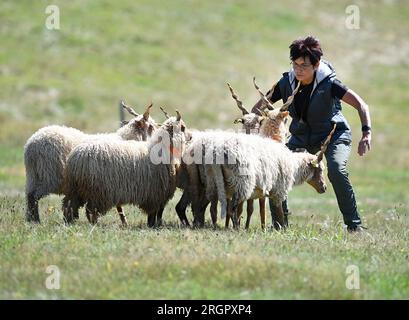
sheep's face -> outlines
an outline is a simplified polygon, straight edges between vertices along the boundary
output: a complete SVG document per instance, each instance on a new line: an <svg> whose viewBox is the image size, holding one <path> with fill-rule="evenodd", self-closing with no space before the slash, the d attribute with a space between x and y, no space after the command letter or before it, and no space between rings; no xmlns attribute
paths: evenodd
<svg viewBox="0 0 409 320"><path fill-rule="evenodd" d="M184 151L185 146L187 141L190 141L192 137L191 133L188 131L184 122L180 117L171 117L165 121L162 126L162 129L166 131L167 135L169 136L170 146L170 152L173 157L180 159Z"/></svg>
<svg viewBox="0 0 409 320"><path fill-rule="evenodd" d="M275 109L267 112L267 115L270 121L273 123L277 124L278 126L283 122L285 123L289 114L289 112L287 111L280 111L280 109Z"/></svg>
<svg viewBox="0 0 409 320"><path fill-rule="evenodd" d="M316 157L315 157L310 161L309 165L311 170L310 179L307 180L307 183L311 185L317 192L321 194L325 192L327 188L324 175L325 170L325 166L323 162L322 161L317 163L316 161Z"/></svg>
<svg viewBox="0 0 409 320"><path fill-rule="evenodd" d="M171 140L172 139L181 139L183 136L183 139L188 140L188 136L191 134L187 131L186 126L183 120L182 119L178 120L177 121L175 117L171 117L165 121L162 125L162 127L169 135Z"/></svg>
<svg viewBox="0 0 409 320"><path fill-rule="evenodd" d="M267 112L262 112L264 113L263 120L261 124L260 133L264 136L268 137L274 140L279 142L284 143L286 139L286 134L287 130L285 126L285 122L287 119L288 111L280 111L279 109L275 109Z"/></svg>
<svg viewBox="0 0 409 320"><path fill-rule="evenodd" d="M250 113L242 116L242 117L235 120L234 123L241 123L242 125L242 129L245 130L246 134L257 133L259 132L259 130L263 117L258 115L254 113Z"/></svg>
<svg viewBox="0 0 409 320"><path fill-rule="evenodd" d="M142 114L129 121L123 122L123 126L120 130L122 131L122 135L124 139L129 140L146 141L152 134L157 128L157 125L153 119L149 116L147 121Z"/></svg>

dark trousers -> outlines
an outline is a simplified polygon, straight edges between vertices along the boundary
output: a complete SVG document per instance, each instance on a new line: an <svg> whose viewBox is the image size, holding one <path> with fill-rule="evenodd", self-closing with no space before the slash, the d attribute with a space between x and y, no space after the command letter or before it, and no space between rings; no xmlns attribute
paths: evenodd
<svg viewBox="0 0 409 320"><path fill-rule="evenodd" d="M337 200L339 208L343 216L344 223L349 226L355 226L361 224L361 220L357 208L354 191L348 177L348 173L346 167L351 150L351 142L337 141L328 146L325 156L327 161L328 177L334 190ZM273 218L275 215L275 208L270 198L270 211ZM288 213L287 200L283 201L283 210ZM311 153L315 153L320 149L316 148L306 150ZM290 145L289 145L289 149L296 149Z"/></svg>

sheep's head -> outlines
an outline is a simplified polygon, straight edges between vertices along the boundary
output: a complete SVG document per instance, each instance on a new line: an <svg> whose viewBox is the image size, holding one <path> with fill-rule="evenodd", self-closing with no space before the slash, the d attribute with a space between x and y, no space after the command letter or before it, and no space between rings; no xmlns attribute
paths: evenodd
<svg viewBox="0 0 409 320"><path fill-rule="evenodd" d="M242 129L245 130L246 134L254 133L258 133L261 125L261 123L263 120L263 116L258 115L254 113L249 113L237 118L234 122L235 124L240 123L242 124Z"/></svg>
<svg viewBox="0 0 409 320"><path fill-rule="evenodd" d="M327 186L325 180L324 174L325 170L325 166L323 162L322 161L318 162L317 160L317 156L312 154L308 164L310 167L309 173L310 172L309 178L307 179L307 183L313 187L319 194L323 193L327 190Z"/></svg>
<svg viewBox="0 0 409 320"><path fill-rule="evenodd" d="M140 115L134 111L131 107L127 105L121 100L121 106L129 112L134 118L128 121L123 121L122 126L118 131L122 138L126 140L130 140L145 141L149 138L158 127L156 123L150 116L150 110L153 104L148 105L144 113Z"/></svg>
<svg viewBox="0 0 409 320"><path fill-rule="evenodd" d="M288 118L289 112L287 111L282 111L279 109L273 109L275 110L270 110L266 112L262 110L263 117L260 130L261 134L264 136L270 137L274 140L284 143L286 138L286 134L287 130L285 125Z"/></svg>
<svg viewBox="0 0 409 320"><path fill-rule="evenodd" d="M163 129L167 131L172 139L177 137L178 135L182 137L186 138L187 141L190 136L190 135L186 129L186 126L180 115L179 111L176 110L176 114L178 114L174 117L169 117L161 126Z"/></svg>
<svg viewBox="0 0 409 320"><path fill-rule="evenodd" d="M254 132L258 133L261 123L263 116L259 115L255 113L251 113L247 111L242 102L232 88L228 82L227 84L233 98L236 102L238 107L242 113L242 116L234 120L234 124L241 123L242 125L243 130L245 130L246 134L254 133Z"/></svg>
<svg viewBox="0 0 409 320"><path fill-rule="evenodd" d="M317 154L311 156L309 160L309 165L311 169L311 177L306 181L319 193L324 193L327 188L324 176L325 166L322 160L326 150L334 133L336 128L336 124L334 124L333 129L327 137L322 146L320 151L317 152Z"/></svg>
<svg viewBox="0 0 409 320"><path fill-rule="evenodd" d="M266 112L265 111L266 117L270 120L278 124L280 124L286 120L289 114L289 112L287 111L282 111L279 109L273 109L275 110L270 110Z"/></svg>
<svg viewBox="0 0 409 320"><path fill-rule="evenodd" d="M176 111L176 116L174 117L169 116L165 110L162 107L161 110L165 113L165 117L167 118L160 128L160 132L158 135L159 140L165 148L168 148L173 160L180 160L184 150L187 141L191 140L192 135L187 129L185 124L181 117L179 111Z"/></svg>

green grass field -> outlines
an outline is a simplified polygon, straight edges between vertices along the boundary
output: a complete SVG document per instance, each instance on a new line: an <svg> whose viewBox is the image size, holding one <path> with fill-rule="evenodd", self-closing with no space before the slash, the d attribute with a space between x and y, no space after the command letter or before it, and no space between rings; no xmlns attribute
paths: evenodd
<svg viewBox="0 0 409 320"><path fill-rule="evenodd" d="M0 3L0 120L0 299L92 298L119 299L409 299L409 173L408 104L409 4L405 1L280 1L147 1L53 1L60 9L60 30L47 30L45 26L47 1L5 1ZM363 158L356 154L360 133L359 117L354 108L344 105L344 113L353 128L353 150L349 165L350 177L355 189L359 207L367 232L355 236L345 232L332 188L325 195L318 195L308 186L297 187L290 193L291 227L285 232L261 231L256 213L249 231L213 230L210 226L202 230L180 229L174 207L180 196L179 191L168 205L164 214L165 227L155 230L148 230L145 217L136 207L125 208L131 226L123 230L115 211L110 212L94 227L90 226L82 213L79 223L68 227L62 223L61 197L51 196L40 201L41 225L29 225L25 221L23 145L38 128L51 124L65 124L91 133L113 131L119 126L118 101L122 97L139 111L152 100L155 108L153 115L159 122L164 119L158 107L164 105L170 110L179 109L189 128L233 128L232 122L239 113L225 83L230 82L248 107L259 98L251 83L254 75L264 92L289 68L288 47L292 40L312 33L321 40L325 57L334 64L340 80L362 96L370 107L373 126L373 150ZM360 8L360 29L352 30L345 28L345 7L354 3ZM62 274L60 290L46 289L47 267L55 264ZM360 290L348 290L346 268L351 265L359 267Z"/></svg>

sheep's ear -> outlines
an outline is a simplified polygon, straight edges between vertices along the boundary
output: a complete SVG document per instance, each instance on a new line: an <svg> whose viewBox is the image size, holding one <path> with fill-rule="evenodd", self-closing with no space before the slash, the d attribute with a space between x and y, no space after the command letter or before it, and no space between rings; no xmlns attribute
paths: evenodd
<svg viewBox="0 0 409 320"><path fill-rule="evenodd" d="M262 126L262 122L266 119L268 119L268 117L262 116L258 116L257 120L260 126L261 124Z"/></svg>
<svg viewBox="0 0 409 320"><path fill-rule="evenodd" d="M280 114L282 117L283 118L287 117L289 115L289 111L281 111Z"/></svg>
<svg viewBox="0 0 409 320"><path fill-rule="evenodd" d="M234 124L241 123L243 123L243 119L242 118L238 118L234 120Z"/></svg>
<svg viewBox="0 0 409 320"><path fill-rule="evenodd" d="M176 112L176 116L177 114L176 119L178 121L180 121L182 119L181 115L177 109Z"/></svg>
<svg viewBox="0 0 409 320"><path fill-rule="evenodd" d="M149 123L148 130L147 129L149 136L151 136L154 130L154 126L150 124Z"/></svg>
<svg viewBox="0 0 409 320"><path fill-rule="evenodd" d="M262 110L261 112L262 116L266 117L267 119L269 116L268 112L264 111L266 110Z"/></svg>
<svg viewBox="0 0 409 320"><path fill-rule="evenodd" d="M314 168L318 168L319 167L319 163L317 159L315 159L310 162L310 163Z"/></svg>
<svg viewBox="0 0 409 320"><path fill-rule="evenodd" d="M143 119L146 121L150 120L149 119L150 113L150 109L151 109L153 105L152 101L147 107L143 115Z"/></svg>
<svg viewBox="0 0 409 320"><path fill-rule="evenodd" d="M137 129L138 128L140 128L144 126L144 122L145 123L143 118L139 120L136 120L132 121L132 126Z"/></svg>
<svg viewBox="0 0 409 320"><path fill-rule="evenodd" d="M120 123L121 127L122 127L128 124L130 122L126 120L122 120Z"/></svg>

